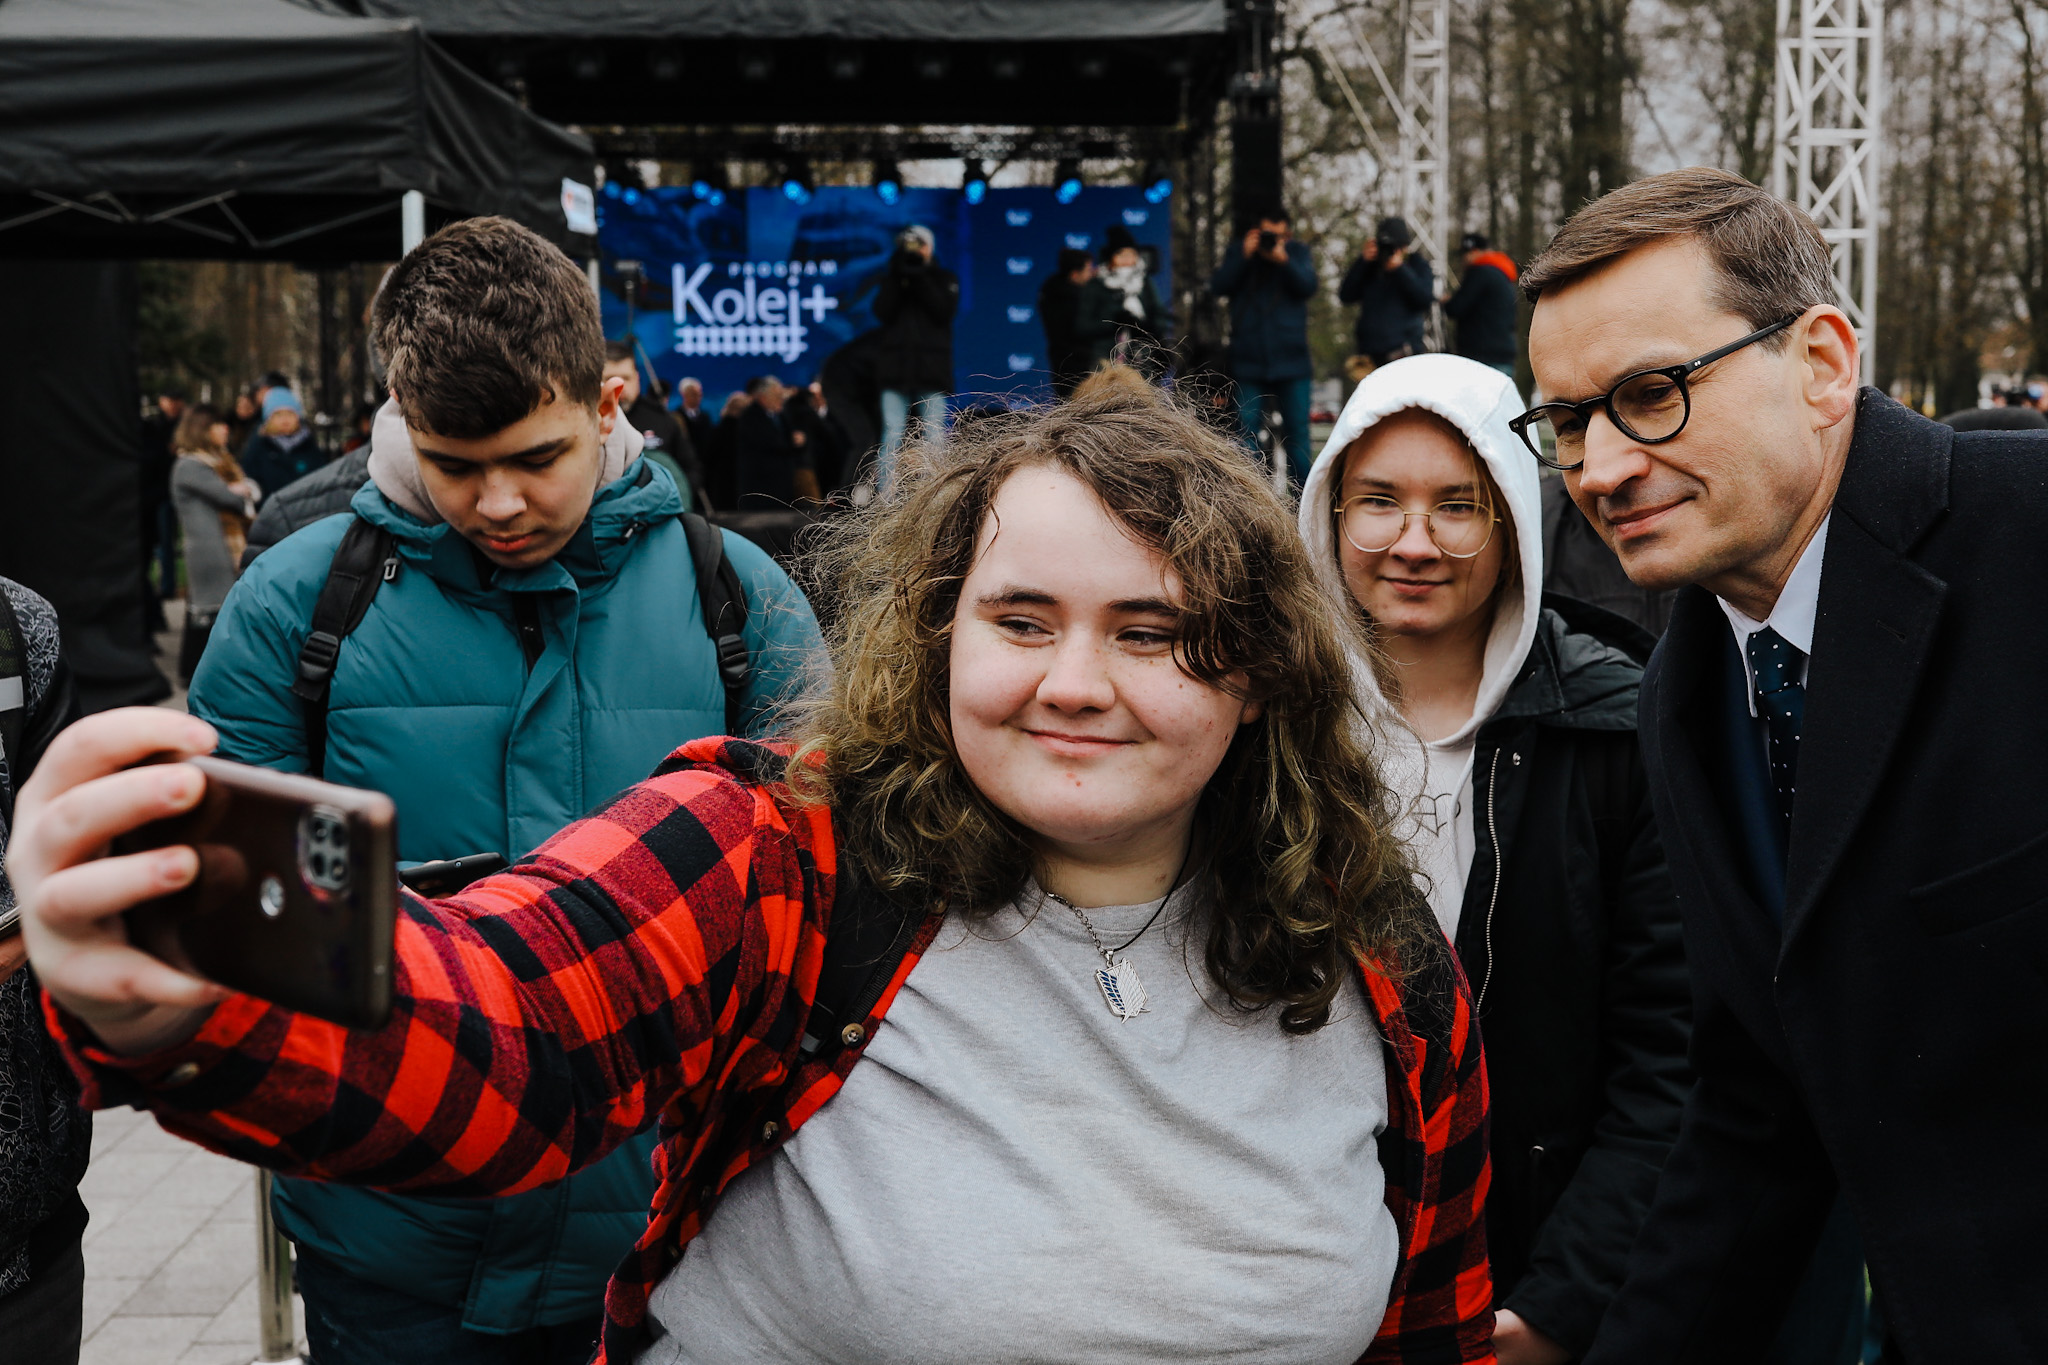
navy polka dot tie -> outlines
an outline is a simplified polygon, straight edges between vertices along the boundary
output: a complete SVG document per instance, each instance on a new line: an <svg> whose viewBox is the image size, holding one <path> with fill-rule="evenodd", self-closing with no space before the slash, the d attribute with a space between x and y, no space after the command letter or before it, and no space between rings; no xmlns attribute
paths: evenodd
<svg viewBox="0 0 2048 1365"><path fill-rule="evenodd" d="M1766 721L1769 768L1778 803L1780 817L1788 838L1795 796L1799 741L1803 725L1804 685L1795 680L1806 655L1768 626L1748 636L1747 653L1758 698L1758 710Z"/></svg>

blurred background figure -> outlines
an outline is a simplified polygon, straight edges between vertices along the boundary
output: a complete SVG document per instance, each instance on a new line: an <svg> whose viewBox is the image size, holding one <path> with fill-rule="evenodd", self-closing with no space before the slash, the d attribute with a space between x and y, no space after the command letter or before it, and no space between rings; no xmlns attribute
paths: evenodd
<svg viewBox="0 0 2048 1365"><path fill-rule="evenodd" d="M643 434L642 456L665 469L681 492L686 510L697 510L705 505L702 468L692 442L680 420L666 409L658 394L644 390L632 339L607 341L604 379L621 378L626 386L620 396L621 416Z"/></svg>
<svg viewBox="0 0 2048 1365"><path fill-rule="evenodd" d="M169 483L173 456L172 439L188 404L187 394L174 390L161 393L143 419L139 452L140 495L139 514L141 560L145 589L144 598L152 629L163 629L162 600L177 594L176 563L177 546L175 520L170 504Z"/></svg>
<svg viewBox="0 0 2048 1365"><path fill-rule="evenodd" d="M714 424L713 416L704 408L704 395L701 382L693 377L683 377L678 386L678 403L676 414L700 459L706 451Z"/></svg>
<svg viewBox="0 0 2048 1365"><path fill-rule="evenodd" d="M876 353L882 423L881 443L877 463L877 484L883 490L889 486L893 463L913 413L922 424L924 440L943 441L947 397L952 391L953 321L959 307L960 287L957 275L933 262L935 240L930 228L914 224L897 233L895 253L873 301L873 311L880 324Z"/></svg>
<svg viewBox="0 0 2048 1365"><path fill-rule="evenodd" d="M262 491L250 480L225 443L230 425L210 407L202 405L187 410L173 439L177 457L168 483L181 534L186 576L186 609L178 662L179 681L188 687L219 610L238 573L247 535Z"/></svg>
<svg viewBox="0 0 2048 1365"><path fill-rule="evenodd" d="M1470 232L1460 240L1463 269L1456 291L1442 302L1445 314L1456 326L1454 350L1458 354L1495 368L1513 379L1516 371L1517 269L1511 257L1492 248L1484 234Z"/></svg>
<svg viewBox="0 0 2048 1365"><path fill-rule="evenodd" d="M1152 280L1153 261L1147 257L1128 228L1115 223L1106 230L1096 285L1097 364L1108 359L1129 366L1151 380L1159 379L1165 371L1165 346L1170 319Z"/></svg>
<svg viewBox="0 0 2048 1365"><path fill-rule="evenodd" d="M324 463L323 456L306 423L300 401L290 388L280 384L267 386L261 401L262 425L246 444L240 456L241 468L264 490L284 488Z"/></svg>
<svg viewBox="0 0 2048 1365"><path fill-rule="evenodd" d="M808 433L792 424L784 411L789 391L775 375L762 375L749 380L747 392L750 401L736 418L737 510L747 511L788 509L800 498L818 499L818 479L810 462Z"/></svg>
<svg viewBox="0 0 2048 1365"><path fill-rule="evenodd" d="M1319 288L1310 248L1291 237L1289 212L1276 205L1262 215L1258 225L1247 230L1237 250L1226 251L1210 282L1211 293L1230 299L1231 327L1227 367L1235 385L1242 437L1256 451L1270 406L1279 419L1291 479L1297 487L1309 471L1312 455L1308 430L1314 370L1307 337L1307 304Z"/></svg>
<svg viewBox="0 0 2048 1365"><path fill-rule="evenodd" d="M1427 260L1412 251L1413 234L1405 219L1389 216L1380 222L1373 238L1364 243L1339 285L1339 303L1359 306L1354 328L1356 350L1377 366L1425 350L1425 328L1433 298L1433 273Z"/></svg>
<svg viewBox="0 0 2048 1365"><path fill-rule="evenodd" d="M1093 346L1083 324L1083 312L1095 271L1093 259L1085 249L1069 247L1060 250L1054 271L1041 283L1037 296L1037 310L1046 341L1046 365L1051 372L1053 392L1058 400L1069 397L1094 364Z"/></svg>

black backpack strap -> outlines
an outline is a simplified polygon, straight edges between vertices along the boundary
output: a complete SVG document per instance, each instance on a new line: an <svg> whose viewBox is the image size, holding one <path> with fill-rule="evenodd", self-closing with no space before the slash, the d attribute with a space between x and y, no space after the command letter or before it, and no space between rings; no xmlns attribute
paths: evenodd
<svg viewBox="0 0 2048 1365"><path fill-rule="evenodd" d="M873 886L842 849L838 869L839 882L816 992L799 1049L806 1060L863 1044L865 1022L900 965L916 935L920 921Z"/></svg>
<svg viewBox="0 0 2048 1365"><path fill-rule="evenodd" d="M754 670L743 634L749 609L743 586L725 551L722 532L695 512L682 512L679 517L689 543L705 628L715 647L720 678L726 697L726 733L739 736Z"/></svg>
<svg viewBox="0 0 2048 1365"><path fill-rule="evenodd" d="M18 617L5 591L0 589L0 753L5 759L4 776L0 776L0 828L11 828L15 786L20 780L26 726L29 684L27 664L27 646Z"/></svg>
<svg viewBox="0 0 2048 1365"><path fill-rule="evenodd" d="M337 548L313 611L309 633L302 646L290 692L304 704L309 774L324 776L329 693L341 643L363 620L381 584L396 577L399 561L391 534L358 516L353 520Z"/></svg>

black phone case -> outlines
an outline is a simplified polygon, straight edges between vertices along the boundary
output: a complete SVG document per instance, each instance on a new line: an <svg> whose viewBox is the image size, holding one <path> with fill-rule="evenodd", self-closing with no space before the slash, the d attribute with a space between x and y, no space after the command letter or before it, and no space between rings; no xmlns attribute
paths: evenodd
<svg viewBox="0 0 2048 1365"><path fill-rule="evenodd" d="M143 827L115 842L117 853L188 843L198 851L202 871L194 884L181 892L133 907L125 915L131 941L160 958L228 987L349 1027L377 1028L388 1019L392 1001L396 891L394 806L385 795L213 759L193 759L208 779L207 793L191 812Z"/></svg>

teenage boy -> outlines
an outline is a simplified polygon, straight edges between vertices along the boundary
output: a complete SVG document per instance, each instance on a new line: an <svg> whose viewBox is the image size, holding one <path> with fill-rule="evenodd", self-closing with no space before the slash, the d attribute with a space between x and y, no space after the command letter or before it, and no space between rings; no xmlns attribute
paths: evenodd
<svg viewBox="0 0 2048 1365"><path fill-rule="evenodd" d="M640 438L620 412L623 381L604 379L605 345L585 275L551 244L506 220L481 217L444 228L394 268L375 306L372 327L394 397L375 425L367 484L352 509L289 537L253 564L227 600L191 692L191 709L219 728L223 756L387 792L398 802L399 858L411 862L498 851L514 859L605 797L644 777L676 743L729 729L718 654L703 618L681 498L668 472L639 456ZM497 1201L404 1197L307 1181L280 1180L277 1218L296 1245L309 1342L320 1365L585 1361L596 1345L605 1281L644 1225L652 1193L651 1133L558 1186ZM820 642L808 603L762 551L728 534L723 549L745 592L744 640L753 672L739 727L758 729L799 686ZM388 535L392 550L366 614L339 642L323 709L294 694L317 604L345 538L359 522Z"/></svg>

